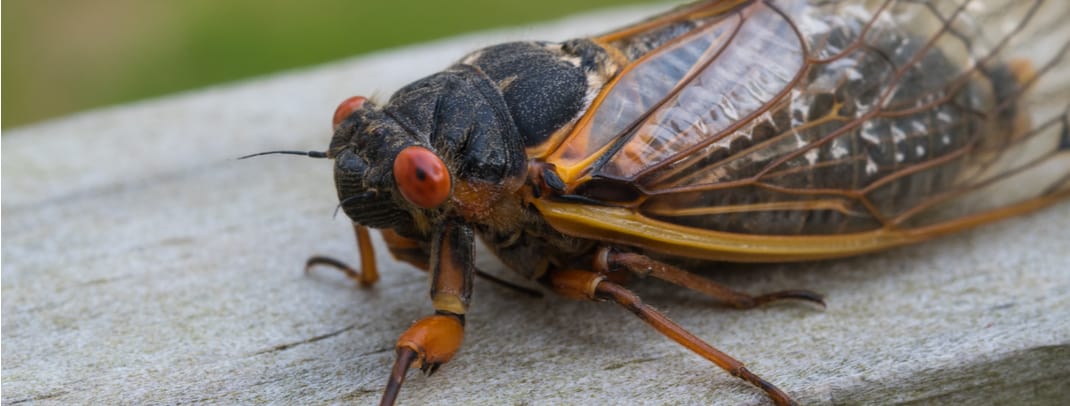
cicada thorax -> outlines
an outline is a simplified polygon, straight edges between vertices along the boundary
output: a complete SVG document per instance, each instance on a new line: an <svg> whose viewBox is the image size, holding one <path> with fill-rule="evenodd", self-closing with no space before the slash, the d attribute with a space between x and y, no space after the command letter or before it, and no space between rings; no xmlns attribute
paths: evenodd
<svg viewBox="0 0 1070 406"><path fill-rule="evenodd" d="M654 227L673 225L698 230L759 235L825 235L920 227L969 213L971 202L961 195L979 189L1013 170L1007 167L1016 140L1031 134L1031 122L1019 109L1030 76L1000 53L1008 41L985 41L963 7L932 11L917 3L868 9L825 2L738 2L734 9L688 13L656 30L606 35L607 44L635 61L614 78L568 136L544 156L564 187L559 200L621 208L619 215Z"/></svg>

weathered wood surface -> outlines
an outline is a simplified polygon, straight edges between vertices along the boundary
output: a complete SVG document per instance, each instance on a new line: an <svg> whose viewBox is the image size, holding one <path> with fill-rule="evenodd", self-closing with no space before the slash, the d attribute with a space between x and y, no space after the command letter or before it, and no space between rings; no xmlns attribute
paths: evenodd
<svg viewBox="0 0 1070 406"><path fill-rule="evenodd" d="M383 280L373 289L360 289L329 270L302 275L303 259L315 252L357 261L345 216L332 218L335 200L328 161L276 156L236 162L235 156L276 148L324 148L334 103L352 94L387 94L407 82L447 65L466 51L509 38L563 38L615 26L647 11L632 9L510 32L472 36L389 52L312 69L95 112L8 132L3 135L2 379L4 404L375 403L384 384L397 334L430 311L424 274L381 256ZM804 305L782 305L742 312L717 307L698 295L653 281L637 287L645 299L807 404L962 403L1058 403L1070 400L1070 204L1063 203L1040 212L922 245L853 259L797 265L727 267L708 273L716 280L753 292L804 287L828 294L829 308L823 311ZM627 312L610 305L527 297L478 281L465 344L457 358L432 377L411 376L400 397L405 404L566 404L579 403L760 404L767 401L756 391L646 328ZM492 259L483 257L480 265L510 278Z"/></svg>

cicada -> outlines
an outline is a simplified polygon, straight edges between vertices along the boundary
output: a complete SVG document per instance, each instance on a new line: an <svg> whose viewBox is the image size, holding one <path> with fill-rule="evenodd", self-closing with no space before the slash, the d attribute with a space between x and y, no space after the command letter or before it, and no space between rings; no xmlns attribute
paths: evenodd
<svg viewBox="0 0 1070 406"><path fill-rule="evenodd" d="M326 151L297 152L332 159L340 207L353 222L363 262L359 270L328 258L314 257L308 263L334 265L365 285L375 283L377 275L368 228L380 228L393 256L430 273L430 296L435 312L401 334L382 403L392 405L411 366L431 373L451 359L461 343L476 270L473 249L477 236L511 269L568 298L619 303L661 333L765 392L777 404L793 404L790 396L647 305L625 286L638 277L655 277L700 292L733 307L748 308L784 298L822 303L821 295L802 289L753 295L726 288L684 266L699 261L784 262L850 256L918 242L1040 208L1070 196L1070 3L1056 0L710 0L683 6L603 35L560 42L514 42L483 48L467 55L448 68L402 88L382 104L358 96L344 101L333 116L334 134Z"/></svg>

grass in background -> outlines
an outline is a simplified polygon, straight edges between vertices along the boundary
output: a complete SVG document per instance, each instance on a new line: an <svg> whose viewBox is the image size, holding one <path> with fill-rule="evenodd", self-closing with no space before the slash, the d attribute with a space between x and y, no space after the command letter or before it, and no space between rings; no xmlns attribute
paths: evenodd
<svg viewBox="0 0 1070 406"><path fill-rule="evenodd" d="M86 109L171 93L296 67L312 65L372 51L486 28L508 26L555 18L595 8L639 2L643 0L560 0L524 1L518 0L388 1L350 0L316 1L189 0L177 1L115 0L10 0L2 2L2 127L9 128Z"/></svg>

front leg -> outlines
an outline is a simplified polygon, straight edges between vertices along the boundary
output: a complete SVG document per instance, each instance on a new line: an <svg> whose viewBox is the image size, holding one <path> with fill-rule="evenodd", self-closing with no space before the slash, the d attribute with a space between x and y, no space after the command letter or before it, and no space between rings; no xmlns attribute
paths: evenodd
<svg viewBox="0 0 1070 406"><path fill-rule="evenodd" d="M430 374L443 364L449 361L459 348L463 340L465 316L470 299L475 271L474 260L474 233L470 228L457 221L446 221L437 226L432 237L430 262L431 280L430 294L435 314L415 322L399 339L396 346L397 357L380 405L393 405L409 368L416 367Z"/></svg>
<svg viewBox="0 0 1070 406"><path fill-rule="evenodd" d="M333 267L344 273L347 277L358 282L361 286L366 287L374 285L379 279L374 252L374 248L372 244L368 228L353 222L352 226L354 230L361 259L361 266L360 270L354 269L347 264L343 262L330 257L322 256L313 256L307 259L305 267L306 274L313 266L322 265Z"/></svg>
<svg viewBox="0 0 1070 406"><path fill-rule="evenodd" d="M312 256L306 261L305 272L309 272L312 267L321 265L331 267L343 273L349 278L358 282L360 286L365 287L373 285L379 279L375 259L375 253L367 227L354 223L353 227L355 232L362 265L360 269L355 269L344 262L330 257L322 256ZM382 229L381 235L389 251L395 259L409 264L422 271L427 271L431 268L428 263L431 248L429 242L405 237L392 229ZM537 290L515 284L478 269L475 269L475 275L500 286L534 297L542 297L542 293Z"/></svg>

